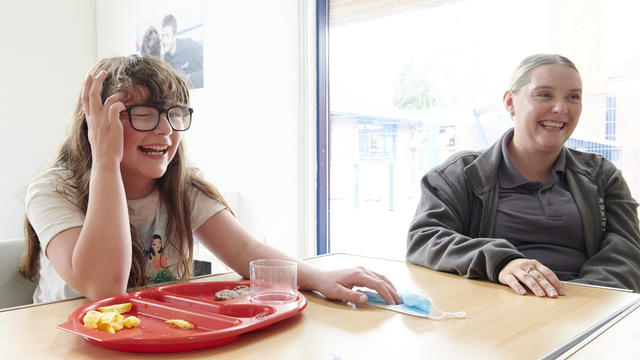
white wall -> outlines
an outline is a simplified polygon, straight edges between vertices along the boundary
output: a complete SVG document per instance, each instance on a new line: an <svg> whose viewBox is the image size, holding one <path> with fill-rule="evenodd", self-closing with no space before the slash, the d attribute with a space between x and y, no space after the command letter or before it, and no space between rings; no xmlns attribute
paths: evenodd
<svg viewBox="0 0 640 360"><path fill-rule="evenodd" d="M28 1L3 1L0 10L0 32L3 36L0 60L0 108L2 112L0 119L2 166L0 181L0 240L24 237L22 227L24 216L23 194L30 179L54 160L57 149L67 129L67 124L85 72L96 61L95 30L95 2L86 0Z"/></svg>
<svg viewBox="0 0 640 360"><path fill-rule="evenodd" d="M96 0L97 57L135 53L136 23L141 20L153 19L192 6L202 8L204 31L204 88L192 90L193 124L185 137L188 154L193 161L222 192L240 192L239 216L249 230L258 238L294 256L315 255L315 207L313 199L315 176L308 166L315 167L313 155L314 144L313 119L309 121L314 105L308 103L308 71L307 64L314 55L307 52L315 45L307 41L308 30L314 28L313 17L307 10L313 10L313 1L285 0L270 1L256 0L201 1Z"/></svg>
<svg viewBox="0 0 640 360"><path fill-rule="evenodd" d="M52 163L65 133L75 99L87 70L101 57L135 53L135 31L137 22L191 6L202 6L204 28L204 62L205 88L192 90L192 106L195 110L194 123L185 138L188 153L193 161L222 192L240 192L238 215L246 226L257 238L296 256L307 256L315 253L315 143L313 91L314 55L314 2L310 0L253 0L199 1L107 0L32 0L3 3L0 13L0 29L5 36L0 65L2 84L0 98L3 114L1 121L4 138L0 144L4 159L1 178L0 240L21 237L24 212L23 193L29 179Z"/></svg>

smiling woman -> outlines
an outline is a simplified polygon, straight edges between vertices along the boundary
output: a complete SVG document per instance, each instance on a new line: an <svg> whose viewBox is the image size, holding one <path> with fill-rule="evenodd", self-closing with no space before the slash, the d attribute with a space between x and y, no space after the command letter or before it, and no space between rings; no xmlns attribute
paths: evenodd
<svg viewBox="0 0 640 360"><path fill-rule="evenodd" d="M518 294L525 294L529 290L536 295L554 297L566 294L561 280L565 280L640 291L640 231L637 218L637 203L632 197L621 173L611 162L600 155L565 148L565 143L577 126L582 107L582 81L574 63L560 55L537 54L524 59L514 73L511 88L504 93L504 106L514 121L514 126L486 151L457 153L425 175L421 182L422 196L409 230L407 260L433 269L457 273L469 278L486 279L508 285Z"/></svg>
<svg viewBox="0 0 640 360"><path fill-rule="evenodd" d="M577 126L582 108L582 82L575 65L563 57L539 57L524 60L514 75L512 88L505 93L504 98L505 107L514 121L514 136L508 147L511 158L517 168L527 179L536 180L543 183L550 174L550 165L554 163L562 148Z"/></svg>

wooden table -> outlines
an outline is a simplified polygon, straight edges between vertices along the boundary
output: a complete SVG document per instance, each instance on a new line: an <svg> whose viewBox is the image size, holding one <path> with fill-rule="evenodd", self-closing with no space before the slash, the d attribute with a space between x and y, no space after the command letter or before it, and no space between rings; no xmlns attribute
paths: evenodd
<svg viewBox="0 0 640 360"><path fill-rule="evenodd" d="M591 359L595 360L604 359L636 359L640 358L640 309L636 309L603 333L596 337L583 348L575 354L568 358L571 360L576 360Z"/></svg>
<svg viewBox="0 0 640 360"><path fill-rule="evenodd" d="M96 358L123 359L137 358L188 359L211 358L238 359L325 359L444 358L535 359L547 354L616 311L640 298L638 294L567 284L567 296L556 299L517 295L507 287L484 281L468 280L458 276L434 271L402 262L340 254L312 258L305 261L322 268L331 269L362 265L388 276L399 290L406 290L429 295L437 306L445 311L466 311L467 318L438 321L420 318L368 306L355 307L343 302L328 301L316 294L307 292L308 306L300 315L280 322L266 329L241 335L237 340L227 345L202 350L163 354L137 354L106 349L88 342L79 336L56 329L56 325L65 321L74 309L88 302L85 298L0 312L0 358L56 358L73 359ZM640 313L636 313L605 332L605 336L625 327L629 331L637 332ZM231 273L195 280L200 281L240 279L238 274ZM578 359L590 352L583 352L592 347L597 349L599 339L574 355ZM634 352L628 354L623 346L616 349L618 355L637 355L637 343ZM601 354L610 355L612 350L600 346Z"/></svg>

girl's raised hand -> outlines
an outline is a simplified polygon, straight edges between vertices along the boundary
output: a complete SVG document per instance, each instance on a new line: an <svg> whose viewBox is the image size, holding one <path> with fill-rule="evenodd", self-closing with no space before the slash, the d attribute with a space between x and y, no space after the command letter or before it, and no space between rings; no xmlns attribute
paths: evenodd
<svg viewBox="0 0 640 360"><path fill-rule="evenodd" d="M123 154L123 127L119 117L120 112L126 110L123 101L127 95L121 92L109 96L103 105L101 95L104 81L108 74L103 70L96 76L89 74L85 82L82 93L82 106L86 117L88 129L88 137L91 147L93 166L99 166L103 164L115 165L119 167Z"/></svg>

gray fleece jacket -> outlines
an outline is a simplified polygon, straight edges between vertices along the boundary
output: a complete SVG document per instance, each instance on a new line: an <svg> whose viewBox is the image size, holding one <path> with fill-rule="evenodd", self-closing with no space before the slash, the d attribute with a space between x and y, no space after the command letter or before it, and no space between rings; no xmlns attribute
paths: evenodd
<svg viewBox="0 0 640 360"><path fill-rule="evenodd" d="M442 164L432 169L422 178L421 185L422 196L408 234L406 259L410 262L437 270L455 273L472 279L486 279L496 282L501 269L511 260L524 257L508 240L493 237L498 199L498 168L502 158L501 139L485 152L466 151L455 154ZM640 232L637 213L638 203L633 199L620 171L608 160L600 155L563 148L566 153L566 179L582 219L584 238L588 259L583 265L575 282L629 289L640 292Z"/></svg>

